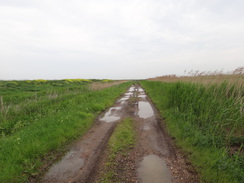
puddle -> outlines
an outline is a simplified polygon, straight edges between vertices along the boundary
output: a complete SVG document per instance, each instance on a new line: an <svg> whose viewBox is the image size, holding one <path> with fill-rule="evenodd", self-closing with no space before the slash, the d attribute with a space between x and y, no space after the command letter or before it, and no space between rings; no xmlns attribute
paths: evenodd
<svg viewBox="0 0 244 183"><path fill-rule="evenodd" d="M122 97L119 101L124 101L129 99L131 97L129 96L124 96L126 97Z"/></svg>
<svg viewBox="0 0 244 183"><path fill-rule="evenodd" d="M133 94L133 92L129 92L127 93L123 94L126 96L132 96Z"/></svg>
<svg viewBox="0 0 244 183"><path fill-rule="evenodd" d="M131 87L130 87L128 91L131 92L135 91L135 87L133 86Z"/></svg>
<svg viewBox="0 0 244 183"><path fill-rule="evenodd" d="M113 107L111 108L110 108L108 112L105 113L104 117L100 119L100 121L111 122L112 122L116 121L120 119L120 117L113 113L116 111L121 109L123 107Z"/></svg>
<svg viewBox="0 0 244 183"><path fill-rule="evenodd" d="M154 114L154 112L149 102L139 101L138 104L138 110L139 108L138 115L139 117L145 119L153 116Z"/></svg>
<svg viewBox="0 0 244 183"><path fill-rule="evenodd" d="M124 104L126 102L124 101L120 101L119 100L120 104Z"/></svg>
<svg viewBox="0 0 244 183"><path fill-rule="evenodd" d="M138 96L140 98L146 98L148 96L143 94Z"/></svg>
<svg viewBox="0 0 244 183"><path fill-rule="evenodd" d="M69 178L73 177L77 171L78 171L82 168L84 164L84 160L80 157L81 150L75 151L76 150L72 150L68 152L61 161L57 163L50 169L46 175L46 178L52 179L52 178L56 180L54 181L61 182ZM61 175L63 176L60 176ZM44 179L45 181L45 178Z"/></svg>
<svg viewBox="0 0 244 183"><path fill-rule="evenodd" d="M142 162L140 162L139 167L137 170L139 178L141 179L142 183L171 183L171 174L167 167L167 166L164 160L155 155L151 155L144 157L144 158Z"/></svg>
<svg viewBox="0 0 244 183"><path fill-rule="evenodd" d="M143 130L150 130L150 127L148 125L144 125L146 126L143 126Z"/></svg>

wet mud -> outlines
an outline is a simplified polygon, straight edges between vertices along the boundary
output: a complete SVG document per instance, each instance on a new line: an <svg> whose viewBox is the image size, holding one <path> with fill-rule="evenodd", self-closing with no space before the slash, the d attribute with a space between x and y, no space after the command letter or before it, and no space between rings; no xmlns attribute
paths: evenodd
<svg viewBox="0 0 244 183"><path fill-rule="evenodd" d="M167 133L160 117L157 111L143 89L138 85L132 85L123 96L116 101L115 105L99 116L94 125L87 134L77 141L61 160L52 166L40 182L62 183L67 182L71 183L80 182L99 182L101 174L100 173L103 169L107 157L106 152L107 143L117 124L126 117L130 117L134 119L137 139L135 148L131 150L127 157L123 157L118 160L121 167L118 170L117 175L121 177L122 182L160 183L199 182L196 174L194 170L180 150L176 148L173 141Z"/></svg>

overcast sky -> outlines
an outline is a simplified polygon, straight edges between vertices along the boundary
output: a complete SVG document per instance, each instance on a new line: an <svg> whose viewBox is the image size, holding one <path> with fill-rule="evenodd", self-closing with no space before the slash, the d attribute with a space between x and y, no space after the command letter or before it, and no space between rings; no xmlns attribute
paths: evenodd
<svg viewBox="0 0 244 183"><path fill-rule="evenodd" d="M0 79L48 79L79 78L140 79L170 74L176 74L180 75L187 71L193 70L208 71L220 70L229 71L244 65L244 0L238 0L0 0Z"/></svg>

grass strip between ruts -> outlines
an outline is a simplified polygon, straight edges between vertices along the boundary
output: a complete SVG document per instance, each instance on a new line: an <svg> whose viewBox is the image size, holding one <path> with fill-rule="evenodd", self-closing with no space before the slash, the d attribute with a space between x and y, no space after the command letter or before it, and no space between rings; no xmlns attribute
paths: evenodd
<svg viewBox="0 0 244 183"><path fill-rule="evenodd" d="M106 163L105 164L105 169L101 176L101 182L104 183L108 183L116 181L117 182L119 181L116 175L116 170L119 166L116 160L119 156L127 156L127 152L135 145L135 134L133 120L134 119L128 118L119 123L114 132L110 138L108 144L108 149L109 155Z"/></svg>

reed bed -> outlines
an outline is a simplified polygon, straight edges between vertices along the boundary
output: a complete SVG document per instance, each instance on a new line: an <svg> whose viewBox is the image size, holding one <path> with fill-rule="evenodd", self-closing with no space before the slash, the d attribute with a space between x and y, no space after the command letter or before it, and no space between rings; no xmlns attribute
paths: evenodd
<svg viewBox="0 0 244 183"><path fill-rule="evenodd" d="M195 74L195 76L186 76L178 77L173 75L154 78L147 81L142 81L141 83L161 113L166 119L167 127L172 136L174 136L178 144L188 155L198 171L203 182L243 182L244 178L244 96L243 67L231 73L223 74L219 73L208 75Z"/></svg>
<svg viewBox="0 0 244 183"><path fill-rule="evenodd" d="M152 81L171 82L181 82L179 81L185 82L200 83L205 85L216 84L221 84L224 82L230 85L235 85L236 88L243 87L244 81L244 67L239 67L233 71L225 73L221 71L207 72L195 71L191 71L186 74L187 75L181 76L171 75L159 76L154 78L150 78L147 80Z"/></svg>

